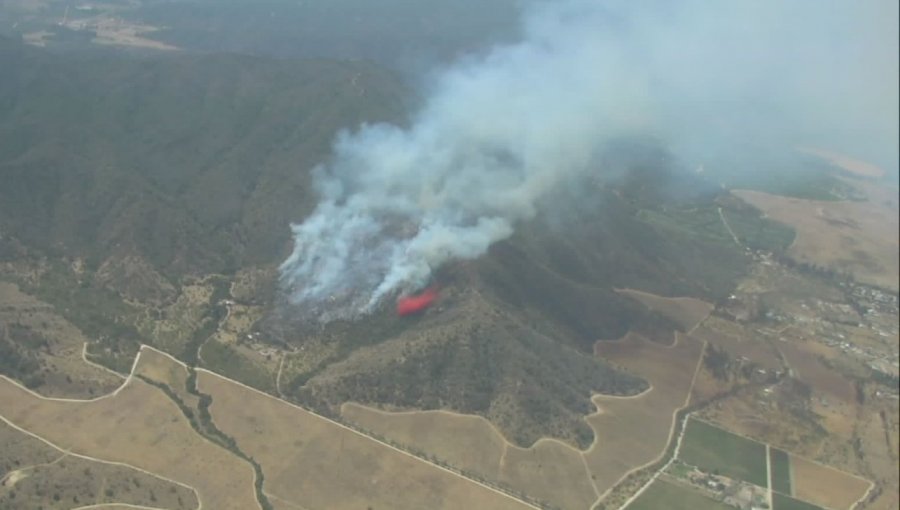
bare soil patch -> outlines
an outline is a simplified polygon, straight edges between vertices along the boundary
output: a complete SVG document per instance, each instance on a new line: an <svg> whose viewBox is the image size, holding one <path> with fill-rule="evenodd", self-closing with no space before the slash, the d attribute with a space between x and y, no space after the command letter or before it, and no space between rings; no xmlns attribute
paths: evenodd
<svg viewBox="0 0 900 510"><path fill-rule="evenodd" d="M870 486L869 482L830 467L819 464L797 456L791 455L791 467L793 478L793 491L795 497L823 507L838 510L849 510L856 501L863 496Z"/></svg>

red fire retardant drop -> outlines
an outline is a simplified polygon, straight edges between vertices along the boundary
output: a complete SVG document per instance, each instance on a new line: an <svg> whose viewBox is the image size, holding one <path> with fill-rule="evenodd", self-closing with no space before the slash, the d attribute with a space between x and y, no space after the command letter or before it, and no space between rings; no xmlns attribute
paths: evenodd
<svg viewBox="0 0 900 510"><path fill-rule="evenodd" d="M432 287L417 295L408 296L400 298L397 303L397 315L404 316L414 314L424 310L430 306L436 300L438 292L436 288Z"/></svg>

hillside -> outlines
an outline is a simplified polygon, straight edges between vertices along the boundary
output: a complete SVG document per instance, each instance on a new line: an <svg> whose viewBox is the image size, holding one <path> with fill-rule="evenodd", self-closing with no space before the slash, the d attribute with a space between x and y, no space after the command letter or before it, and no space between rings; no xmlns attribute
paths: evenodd
<svg viewBox="0 0 900 510"><path fill-rule="evenodd" d="M644 390L647 382L594 357L593 343L635 331L669 345L679 325L614 290L624 288L717 301L727 296L749 262L720 220L718 209L725 206L739 235L753 248L781 251L790 243L791 234L764 221L754 209L728 204L727 193L683 169L653 140L623 140L609 145L592 175L542 202L544 213L479 259L447 265L435 278L444 288L439 305L420 318L395 318L390 303L363 320L320 327L296 322L278 291L274 268L286 254L290 222L301 220L314 205L308 170L327 158L334 133L366 121L401 121L411 98L393 75L371 64L353 62L282 61L235 55L171 55L136 60L113 56L55 55L3 39L1 49L0 99L0 274L85 333L89 359L123 373L128 370L141 342L156 346L191 364L198 364L332 415L349 399L392 408L444 408L487 416L514 442L525 445L548 435L585 448L593 434L582 418L594 410L590 397L597 392L629 396ZM3 370L45 392L61 392L61 375L40 377L57 368L47 360L63 355L36 339L52 336L53 324L32 319L4 329L2 349L22 362Z"/></svg>

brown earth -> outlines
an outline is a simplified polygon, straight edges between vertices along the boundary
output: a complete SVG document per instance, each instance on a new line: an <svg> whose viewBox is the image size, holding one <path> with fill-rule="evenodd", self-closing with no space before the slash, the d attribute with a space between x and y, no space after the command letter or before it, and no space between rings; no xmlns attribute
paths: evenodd
<svg viewBox="0 0 900 510"><path fill-rule="evenodd" d="M532 508L522 502L379 442L307 411L201 369L198 373L198 388L214 398L210 411L217 426L236 440L239 447L259 462L266 476L265 491L274 495L278 500L309 508L350 509L366 508L417 509L425 508L436 509L476 508L517 509Z"/></svg>
<svg viewBox="0 0 900 510"><path fill-rule="evenodd" d="M870 482L850 475L827 466L813 462L791 454L792 487L795 497L823 507L838 510L849 510L855 502L861 498L870 487Z"/></svg>
<svg viewBox="0 0 900 510"><path fill-rule="evenodd" d="M862 202L836 201L820 201L778 196L751 190L735 190L731 192L761 210L770 218L790 226L796 230L796 237L788 251L789 256L800 262L828 268L835 271L851 273L857 280L896 291L900 277L900 263L898 259L898 211L889 204L874 200Z"/></svg>
<svg viewBox="0 0 900 510"><path fill-rule="evenodd" d="M398 443L427 453L455 467L504 484L516 490L564 509L585 509L590 507L597 497L579 451L566 444L553 440L541 440L528 449L511 445L491 423L482 417L442 411L387 412L353 403L346 403L341 408L342 416L364 429L386 437Z"/></svg>
<svg viewBox="0 0 900 510"><path fill-rule="evenodd" d="M592 398L599 411L585 418L594 430L596 441L584 454L588 466L599 491L607 491L629 471L654 461L661 455L667 445L673 424L675 411L686 404L704 346L704 342L690 335L677 334L675 346L663 346L630 334L619 341L599 341L595 347L596 354L614 364L646 378L652 386L647 392L635 397L622 398L599 396Z"/></svg>
<svg viewBox="0 0 900 510"><path fill-rule="evenodd" d="M93 458L123 463L184 484L195 489L204 508L244 510L258 508L253 489L254 474L250 465L198 435L190 426L178 407L161 391L135 378L130 379L117 393L91 401L54 400L43 398L0 376L0 408L4 417L14 424L51 442L61 448Z"/></svg>

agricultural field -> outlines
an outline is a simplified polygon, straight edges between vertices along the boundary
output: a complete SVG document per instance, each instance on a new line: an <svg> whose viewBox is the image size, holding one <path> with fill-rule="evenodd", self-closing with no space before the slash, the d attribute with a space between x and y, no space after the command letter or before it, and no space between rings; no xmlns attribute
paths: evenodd
<svg viewBox="0 0 900 510"><path fill-rule="evenodd" d="M870 486L870 482L841 471L791 454L790 462L793 484L793 497L811 502L822 507L838 510L849 510L866 492Z"/></svg>
<svg viewBox="0 0 900 510"><path fill-rule="evenodd" d="M771 466L771 478L772 490L788 496L793 496L792 481L792 472L791 459L788 453L782 450L775 448L769 448L769 458Z"/></svg>
<svg viewBox="0 0 900 510"><path fill-rule="evenodd" d="M699 324L707 317L714 307L711 303L694 298L686 297L665 297L633 289L615 289L618 293L627 296L640 302L649 309L675 321L685 333Z"/></svg>
<svg viewBox="0 0 900 510"><path fill-rule="evenodd" d="M733 434L725 430L702 421L690 419L685 432L679 457L683 462L697 467L706 472L720 474L752 483L761 487L767 487L766 449L765 445Z"/></svg>
<svg viewBox="0 0 900 510"><path fill-rule="evenodd" d="M773 510L823 510L821 507L778 493L773 493Z"/></svg>
<svg viewBox="0 0 900 510"><path fill-rule="evenodd" d="M198 374L198 390L213 397L209 411L218 428L235 440L238 447L259 462L265 475L264 490L276 501L313 508L347 509L370 508L412 509L427 508L476 508L521 509L529 506L513 498L381 443L352 430L267 395L238 384L202 369Z"/></svg>
<svg viewBox="0 0 900 510"><path fill-rule="evenodd" d="M675 412L686 404L704 346L703 342L690 335L676 334L676 343L672 346L664 346L629 333L622 340L598 342L595 347L596 355L643 377L650 382L651 388L641 395L623 398L597 395L593 399L598 411L586 418L595 433L595 443L583 454L598 491L604 493L629 472L658 458L666 447L672 430Z"/></svg>
<svg viewBox="0 0 900 510"><path fill-rule="evenodd" d="M91 401L76 401L43 398L0 376L0 407L6 420L68 451L109 462L119 462L180 483L196 490L200 503L205 508L244 510L258 508L253 489L254 473L251 466L203 438L193 430L180 410L163 392L134 377L116 392Z"/></svg>
<svg viewBox="0 0 900 510"><path fill-rule="evenodd" d="M379 435L399 444L427 454L465 472L473 473L480 477L501 483L513 489L565 509L588 509L597 497L579 451L570 446L554 440L540 440L529 448L521 448L510 444L492 424L483 417L438 411L387 412L348 402L341 407L342 416L362 429Z"/></svg>
<svg viewBox="0 0 900 510"><path fill-rule="evenodd" d="M796 230L796 238L787 253L798 262L824 267L835 271L850 273L859 281L890 289L897 290L900 277L900 263L897 258L898 246L897 236L898 222L896 210L880 201L852 202L846 201L819 201L785 197L749 190L734 190L733 194L764 212L768 217L790 226Z"/></svg>
<svg viewBox="0 0 900 510"><path fill-rule="evenodd" d="M657 479L635 500L627 506L627 510L658 510L664 508L668 510L729 510L734 508L717 501L691 488L662 479Z"/></svg>

